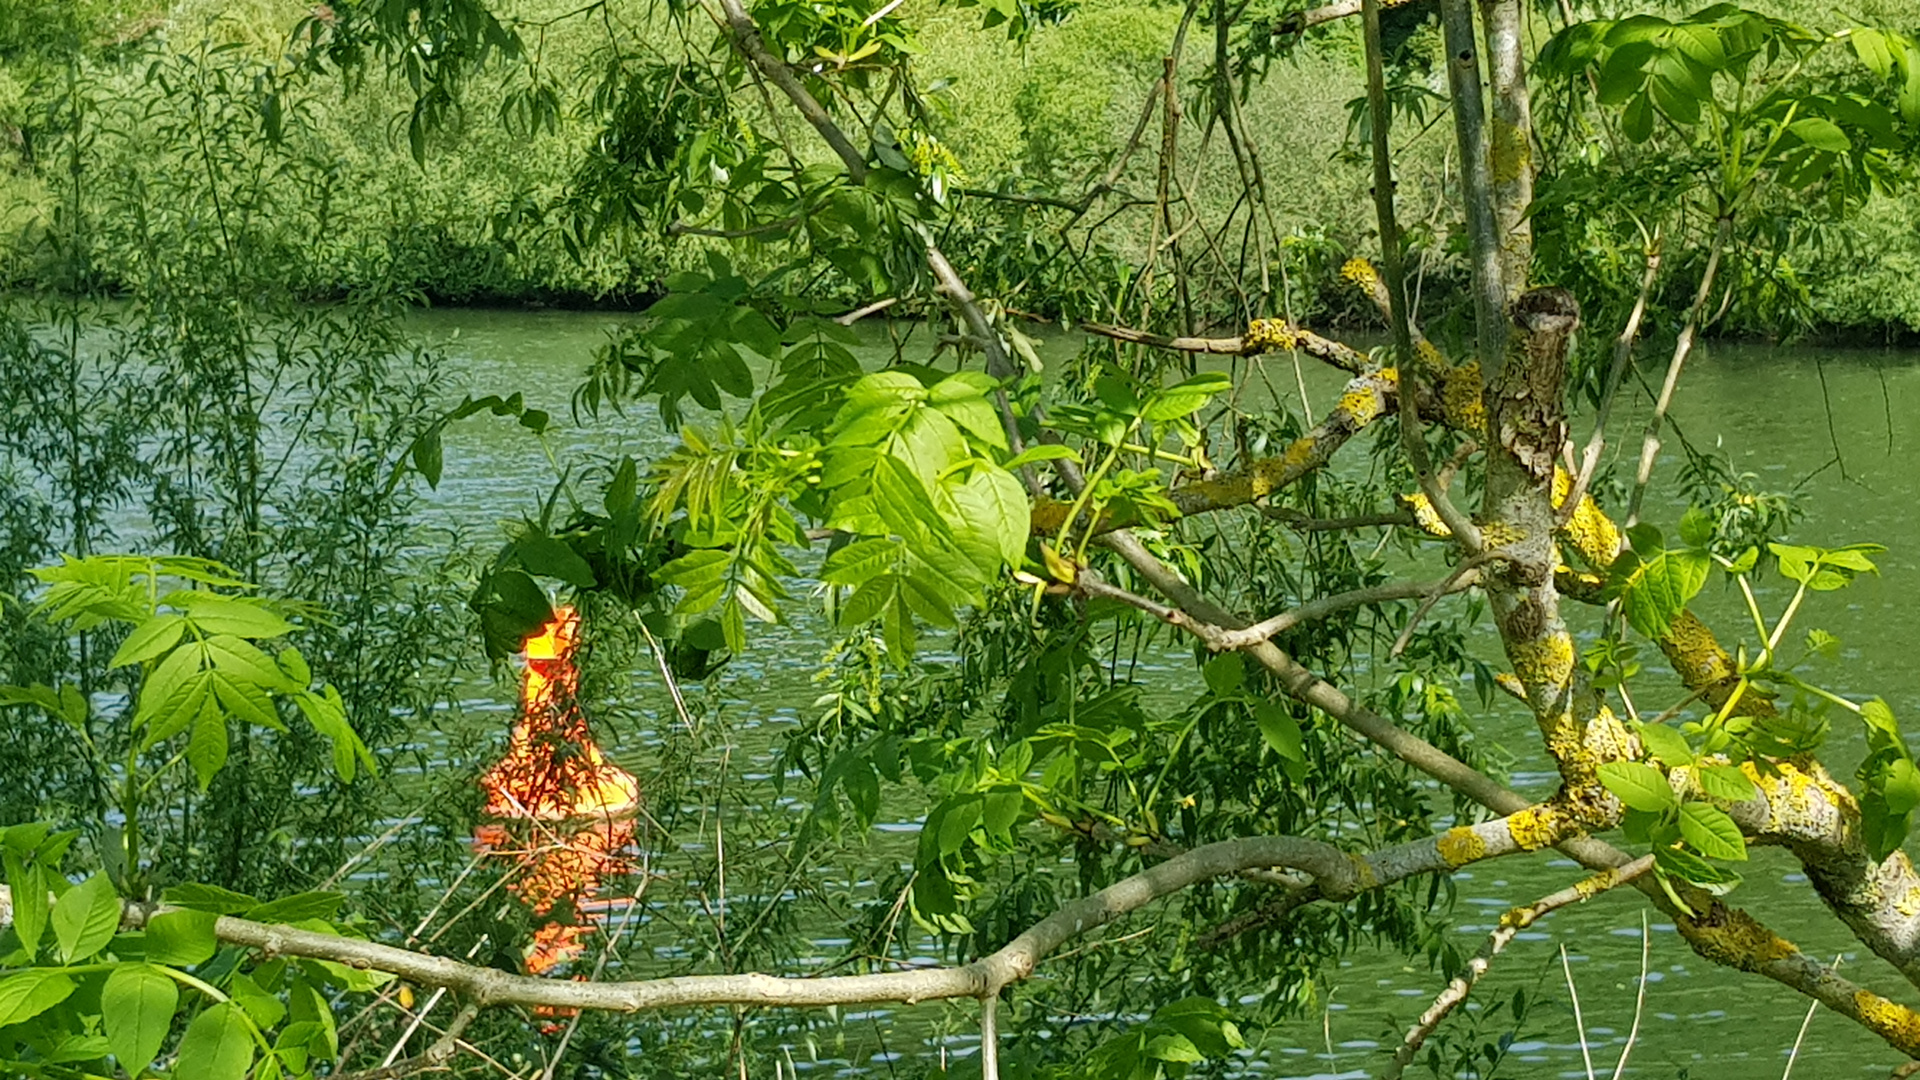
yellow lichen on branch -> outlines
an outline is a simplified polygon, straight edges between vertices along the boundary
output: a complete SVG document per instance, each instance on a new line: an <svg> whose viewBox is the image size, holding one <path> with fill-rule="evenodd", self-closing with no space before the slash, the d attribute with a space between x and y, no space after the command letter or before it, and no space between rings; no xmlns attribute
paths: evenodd
<svg viewBox="0 0 1920 1080"><path fill-rule="evenodd" d="M1574 650L1570 636L1562 629L1537 638L1509 642L1507 648L1515 673L1530 692L1545 689L1556 692L1567 685L1572 675L1574 664Z"/></svg>
<svg viewBox="0 0 1920 1080"><path fill-rule="evenodd" d="M1539 850L1557 843L1575 831L1570 816L1563 810L1550 804L1540 804L1517 811L1506 819L1510 833L1516 845L1527 851Z"/></svg>
<svg viewBox="0 0 1920 1080"><path fill-rule="evenodd" d="M1284 319L1252 319L1242 339L1242 355L1251 355L1264 352L1289 350L1298 347L1301 337Z"/></svg>
<svg viewBox="0 0 1920 1080"><path fill-rule="evenodd" d="M1457 825L1441 836L1437 842L1438 852L1449 867L1459 867L1483 858L1487 849L1485 843L1472 828Z"/></svg>
<svg viewBox="0 0 1920 1080"><path fill-rule="evenodd" d="M1920 1046L1920 1013L1865 989L1854 992L1853 1002L1858 1012L1859 1022L1894 1045L1904 1048Z"/></svg>
<svg viewBox="0 0 1920 1080"><path fill-rule="evenodd" d="M1562 530L1562 536L1590 567L1600 571L1610 567L1618 556L1623 544L1622 535L1618 527L1599 507L1590 494L1584 493ZM1555 469L1552 497L1555 509L1562 509L1572 486L1572 477L1563 469Z"/></svg>

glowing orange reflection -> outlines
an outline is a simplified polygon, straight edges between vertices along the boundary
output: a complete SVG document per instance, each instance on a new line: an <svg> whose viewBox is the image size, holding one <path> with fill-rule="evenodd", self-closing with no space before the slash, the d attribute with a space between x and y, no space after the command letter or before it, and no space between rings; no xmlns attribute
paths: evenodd
<svg viewBox="0 0 1920 1080"><path fill-rule="evenodd" d="M572 656L578 641L579 619L573 608L561 607L547 625L527 639L521 706L505 758L482 778L487 815L520 825L490 824L476 829L475 842L483 852L521 860L525 871L507 886L539 916L555 916L538 930L525 958L529 973L546 974L583 954L589 925L582 913L604 879L627 873L639 793L637 779L607 760L592 740L576 697L580 674Z"/></svg>

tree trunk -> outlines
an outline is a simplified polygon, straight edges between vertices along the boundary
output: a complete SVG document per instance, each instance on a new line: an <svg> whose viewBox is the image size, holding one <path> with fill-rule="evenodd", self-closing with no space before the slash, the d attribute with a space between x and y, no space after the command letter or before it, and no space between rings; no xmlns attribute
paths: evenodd
<svg viewBox="0 0 1920 1080"><path fill-rule="evenodd" d="M1525 8L1520 0L1480 0L1486 54L1492 90L1492 126L1489 149L1494 224L1500 247L1500 260L1505 302L1510 303L1528 288L1531 256L1531 233L1527 214L1533 195L1532 126L1524 58Z"/></svg>

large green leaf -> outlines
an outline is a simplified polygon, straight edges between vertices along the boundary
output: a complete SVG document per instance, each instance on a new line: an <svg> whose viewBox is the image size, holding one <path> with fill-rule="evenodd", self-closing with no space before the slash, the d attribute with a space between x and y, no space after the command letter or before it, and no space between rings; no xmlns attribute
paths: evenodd
<svg viewBox="0 0 1920 1080"><path fill-rule="evenodd" d="M24 854L9 847L0 857L0 864L5 870L13 904L13 927L30 959L36 953L47 924L50 908L48 897L50 889L45 870L30 852Z"/></svg>
<svg viewBox="0 0 1920 1080"><path fill-rule="evenodd" d="M1280 706L1271 702L1261 701L1254 705L1255 719L1265 742L1284 759L1301 763L1305 761L1302 733L1297 721Z"/></svg>
<svg viewBox="0 0 1920 1080"><path fill-rule="evenodd" d="M1644 723L1635 729L1644 747L1650 755L1670 766L1683 766L1693 764L1694 756L1684 737L1676 730L1661 724Z"/></svg>
<svg viewBox="0 0 1920 1080"><path fill-rule="evenodd" d="M0 979L0 1028L26 1021L62 1002L73 992L75 985L72 979L57 969L47 968L30 968Z"/></svg>
<svg viewBox="0 0 1920 1080"><path fill-rule="evenodd" d="M1726 812L1708 803L1690 802L1681 807L1679 825L1682 835L1691 846L1707 857L1728 860L1745 860L1747 856L1746 844L1738 826Z"/></svg>
<svg viewBox="0 0 1920 1080"><path fill-rule="evenodd" d="M260 601L222 595L204 591L190 591L171 594L165 602L186 612L193 624L204 634L259 639L280 637L294 632L296 628L282 616L266 607Z"/></svg>
<svg viewBox="0 0 1920 1080"><path fill-rule="evenodd" d="M136 626L109 661L110 668L139 664L156 658L173 648L187 628L187 620L179 614L163 613L148 619Z"/></svg>
<svg viewBox="0 0 1920 1080"><path fill-rule="evenodd" d="M178 987L172 978L144 964L118 966L109 976L101 994L102 1020L109 1049L128 1076L137 1076L157 1056L169 1033L178 1003Z"/></svg>
<svg viewBox="0 0 1920 1080"><path fill-rule="evenodd" d="M106 946L118 928L122 911L121 901L105 874L97 874L69 890L54 904L50 919L62 963L71 964L90 957Z"/></svg>
<svg viewBox="0 0 1920 1080"><path fill-rule="evenodd" d="M1712 564L1710 555L1704 551L1691 549L1660 551L1641 561L1620 588L1626 615L1633 628L1651 639L1665 635L1673 621L1705 584Z"/></svg>
<svg viewBox="0 0 1920 1080"><path fill-rule="evenodd" d="M597 582L591 567L570 545L556 538L542 534L525 536L515 544L515 552L522 566L530 573L541 576L556 578L578 588L593 588Z"/></svg>
<svg viewBox="0 0 1920 1080"><path fill-rule="evenodd" d="M1668 779L1658 770L1640 762L1605 762L1598 767L1598 775L1604 786L1630 808L1650 812L1659 812L1671 808L1677 801Z"/></svg>
<svg viewBox="0 0 1920 1080"><path fill-rule="evenodd" d="M215 927L218 916L212 911L177 910L163 912L150 918L145 929L146 958L153 963L184 968L203 963L212 957L218 949Z"/></svg>
<svg viewBox="0 0 1920 1080"><path fill-rule="evenodd" d="M980 565L983 574L995 574L1001 565L1018 566L1023 560L1030 529L1030 511L1026 495L1020 484L1011 474L996 466L982 463L969 470L965 482L947 487L962 518L966 531L983 538L985 548L996 553L991 565Z"/></svg>
<svg viewBox="0 0 1920 1080"><path fill-rule="evenodd" d="M252 1064L254 1047L247 1018L237 1005L228 1002L214 1005L193 1019L182 1039L174 1071L177 1076L197 1080L243 1080Z"/></svg>

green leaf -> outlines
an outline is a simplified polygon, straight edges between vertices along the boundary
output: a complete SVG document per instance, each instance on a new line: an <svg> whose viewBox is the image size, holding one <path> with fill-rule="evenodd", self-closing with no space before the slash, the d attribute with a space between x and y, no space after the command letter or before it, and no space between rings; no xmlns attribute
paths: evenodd
<svg viewBox="0 0 1920 1080"><path fill-rule="evenodd" d="M276 662L294 686L308 687L312 681L311 669L304 657L296 648L289 646L280 651L276 657Z"/></svg>
<svg viewBox="0 0 1920 1080"><path fill-rule="evenodd" d="M1669 766L1683 766L1693 764L1694 756L1684 737L1676 730L1661 724L1643 723L1637 729L1637 733L1648 753Z"/></svg>
<svg viewBox="0 0 1920 1080"><path fill-rule="evenodd" d="M1750 779L1738 767L1727 765L1709 765L1699 769L1696 775L1701 791L1712 798L1735 802L1742 802L1755 797L1759 792Z"/></svg>
<svg viewBox="0 0 1920 1080"><path fill-rule="evenodd" d="M308 919L332 919L345 899L345 895L337 892L309 892L281 898L248 909L241 917L257 922L289 924Z"/></svg>
<svg viewBox="0 0 1920 1080"><path fill-rule="evenodd" d="M530 535L516 542L515 552L521 564L528 572L540 576L555 578L578 588L593 588L597 582L591 567L571 546L556 538L544 535Z"/></svg>
<svg viewBox="0 0 1920 1080"><path fill-rule="evenodd" d="M1920 806L1920 771L1910 759L1902 757L1893 759L1884 773L1882 795L1890 813L1897 816L1903 816Z"/></svg>
<svg viewBox="0 0 1920 1080"><path fill-rule="evenodd" d="M1742 882L1740 876L1725 868L1708 862L1692 853L1676 847L1658 846L1653 851L1657 868L1663 873L1701 887L1715 895L1723 895Z"/></svg>
<svg viewBox="0 0 1920 1080"><path fill-rule="evenodd" d="M226 718L217 706L215 699L208 696L197 715L193 718L186 756L195 773L201 792L207 791L214 776L224 767L229 754L230 744Z"/></svg>
<svg viewBox="0 0 1920 1080"><path fill-rule="evenodd" d="M1204 681L1211 692L1218 696L1224 697L1235 693L1243 685L1245 677L1245 660L1239 652L1225 652L1207 661L1202 671Z"/></svg>
<svg viewBox="0 0 1920 1080"><path fill-rule="evenodd" d="M97 1061L105 1057L110 1050L107 1040L102 1036L69 1033L47 1052L46 1061L51 1064Z"/></svg>
<svg viewBox="0 0 1920 1080"><path fill-rule="evenodd" d="M178 1006L178 987L173 979L145 965L127 965L116 968L109 976L102 992L102 1021L109 1049L128 1076L136 1076L154 1060L169 1034L174 1014Z"/></svg>
<svg viewBox="0 0 1920 1080"><path fill-rule="evenodd" d="M215 926L218 917L214 912L195 910L165 911L150 918L145 927L146 959L152 963L181 968L191 967L211 959L217 950Z"/></svg>
<svg viewBox="0 0 1920 1080"><path fill-rule="evenodd" d="M1175 1033L1167 1033L1154 1036L1149 1039L1143 1051L1145 1057L1163 1061L1185 1063L1196 1063L1204 1061L1205 1057L1190 1039L1183 1035Z"/></svg>
<svg viewBox="0 0 1920 1080"><path fill-rule="evenodd" d="M284 636L294 632L297 628L277 613L261 606L260 602L203 591L186 591L171 594L164 602L183 610L195 626L207 635L229 635L240 638L265 639Z"/></svg>
<svg viewBox="0 0 1920 1080"><path fill-rule="evenodd" d="M1598 775L1604 786L1630 808L1650 812L1661 812L1676 805L1677 800L1666 777L1653 767L1639 762L1605 762L1598 767Z"/></svg>
<svg viewBox="0 0 1920 1080"><path fill-rule="evenodd" d="M191 883L168 887L163 894L163 901L167 906L222 915L238 915L261 905L260 901L251 896L209 884Z"/></svg>
<svg viewBox="0 0 1920 1080"><path fill-rule="evenodd" d="M1653 135L1654 111L1651 95L1643 92L1633 97L1627 104L1622 113L1622 130L1629 140L1637 144L1646 142Z"/></svg>
<svg viewBox="0 0 1920 1080"><path fill-rule="evenodd" d="M1842 155L1852 150L1852 143L1840 127L1827 118L1810 116L1795 120L1787 129L1802 141L1818 149Z"/></svg>
<svg viewBox="0 0 1920 1080"><path fill-rule="evenodd" d="M1301 730L1296 720L1277 704L1261 700L1252 707L1256 721L1265 742L1284 759L1304 763L1305 759Z"/></svg>
<svg viewBox="0 0 1920 1080"><path fill-rule="evenodd" d="M1709 858L1738 861L1747 859L1746 844L1738 826L1726 812L1708 803L1690 801L1681 807L1679 824L1682 835L1691 846Z"/></svg>
<svg viewBox="0 0 1920 1080"><path fill-rule="evenodd" d="M287 729L279 717L272 698L265 689L249 681L216 670L211 675L211 682L217 701L228 714L244 722L282 732Z"/></svg>
<svg viewBox="0 0 1920 1080"><path fill-rule="evenodd" d="M873 538L855 541L830 553L822 564L820 579L828 584L855 587L891 570L900 561L901 547L898 541L885 538Z"/></svg>
<svg viewBox="0 0 1920 1080"><path fill-rule="evenodd" d="M1079 454L1069 447L1056 443L1036 443L1011 459L1003 466L1010 471L1015 471L1023 467L1044 461L1064 459L1079 463L1083 460Z"/></svg>
<svg viewBox="0 0 1920 1080"><path fill-rule="evenodd" d="M56 969L48 968L30 968L0 980L0 1028L26 1021L61 1003L73 992L75 985L71 978Z"/></svg>
<svg viewBox="0 0 1920 1080"><path fill-rule="evenodd" d="M150 745L183 729L200 708L204 697L212 691L210 685L201 677L207 656L203 645L196 643L172 650L154 669L141 687L139 701L133 720L134 726L150 728L143 745Z"/></svg>
<svg viewBox="0 0 1920 1080"><path fill-rule="evenodd" d="M30 959L37 952L40 940L44 934L49 914L49 884L46 878L46 871L40 863L10 848L0 858L0 865L4 866L11 891L15 931Z"/></svg>
<svg viewBox="0 0 1920 1080"><path fill-rule="evenodd" d="M1716 532L1715 523L1712 515L1698 507L1690 507L1682 517L1679 527L1679 532L1682 542L1690 547L1703 548L1711 543Z"/></svg>
<svg viewBox="0 0 1920 1080"><path fill-rule="evenodd" d="M177 1076L205 1080L243 1080L253 1062L253 1043L247 1018L237 1005L227 1002L210 1007L191 1022L181 1042L174 1071Z"/></svg>
<svg viewBox="0 0 1920 1080"><path fill-rule="evenodd" d="M1658 638L1666 634L1673 621L1705 584L1712 565L1711 557L1702 550L1686 549L1682 550L1663 550L1645 559L1632 573L1620 591L1627 618L1635 630L1650 638Z"/></svg>
<svg viewBox="0 0 1920 1080"><path fill-rule="evenodd" d="M286 1016L286 1007L275 994L268 993L249 974L237 972L229 979L227 990L230 1000L239 1005L258 1028L269 1029L280 1023Z"/></svg>
<svg viewBox="0 0 1920 1080"><path fill-rule="evenodd" d="M1189 415L1201 409L1215 396L1231 389L1231 380L1224 372L1209 372L1195 375L1172 387L1162 389L1150 397L1142 412L1143 419L1154 422L1166 421Z"/></svg>
<svg viewBox="0 0 1920 1080"><path fill-rule="evenodd" d="M188 626L186 618L176 614L159 614L137 625L110 660L108 667L136 665L156 658L173 648Z"/></svg>
<svg viewBox="0 0 1920 1080"><path fill-rule="evenodd" d="M1008 444L1004 425L990 397L999 384L988 376L975 372L959 372L928 388L928 403L973 437L992 447L1005 450Z"/></svg>
<svg viewBox="0 0 1920 1080"><path fill-rule="evenodd" d="M106 874L96 874L60 897L53 907L51 921L61 962L69 964L91 957L107 945L119 927L122 910L121 902Z"/></svg>
<svg viewBox="0 0 1920 1080"><path fill-rule="evenodd" d="M291 682L277 664L263 651L251 642L237 636L223 634L207 638L201 645L214 670L245 680L265 689L288 691L302 689Z"/></svg>

